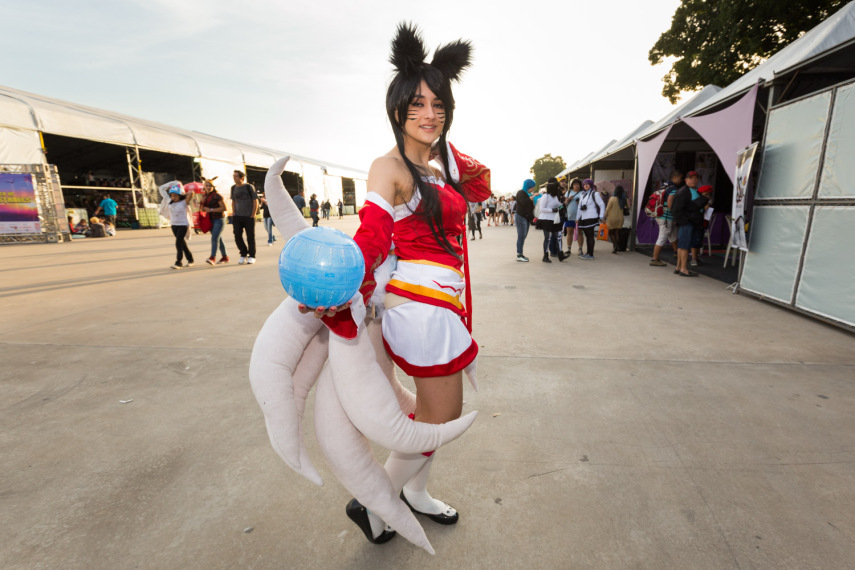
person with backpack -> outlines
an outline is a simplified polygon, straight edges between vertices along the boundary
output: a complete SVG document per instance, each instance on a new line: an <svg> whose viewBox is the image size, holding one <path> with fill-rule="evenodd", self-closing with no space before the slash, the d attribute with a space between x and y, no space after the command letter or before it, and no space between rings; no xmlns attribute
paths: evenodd
<svg viewBox="0 0 855 570"><path fill-rule="evenodd" d="M596 240L596 234L599 224L603 222L605 213L605 206L601 197L594 185L593 180L586 178L583 182L583 191L579 200L576 218L576 224L579 231L583 232L586 240L587 249L585 254L580 254L580 258L586 260L590 260L594 259L594 247Z"/></svg>
<svg viewBox="0 0 855 570"><path fill-rule="evenodd" d="M663 247L669 243L676 254L677 250L677 229L672 211L673 200L678 188L682 186L683 176L680 171L674 170L671 174L670 181L662 184L662 188L653 194L647 204L645 211L649 217L655 218L659 228L659 232L653 252L653 257L648 265L655 266L665 266L666 264L659 259Z"/></svg>
<svg viewBox="0 0 855 570"><path fill-rule="evenodd" d="M703 234L703 211L709 207L709 199L696 190L699 185L700 177L698 172L692 171L686 175L685 185L676 193L672 204L675 222L678 228L678 253L676 274L687 277L694 277L698 274L688 269L689 255L689 250L701 246Z"/></svg>

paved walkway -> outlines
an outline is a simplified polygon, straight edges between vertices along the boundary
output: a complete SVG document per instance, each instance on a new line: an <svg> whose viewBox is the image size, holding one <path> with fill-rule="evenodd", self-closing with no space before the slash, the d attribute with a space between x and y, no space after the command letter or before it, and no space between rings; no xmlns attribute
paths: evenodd
<svg viewBox="0 0 855 570"><path fill-rule="evenodd" d="M327 484L317 488L290 471L271 450L246 374L254 335L284 296L276 272L277 250L260 241L257 265L207 267L208 238L196 235L191 242L197 267L170 271L174 248L169 230L126 231L114 238L61 244L0 247L0 539L1 568L651 568L852 568L855 548L855 336L752 298L729 294L722 283L705 278L681 279L637 254L611 255L602 243L594 261L539 262L540 235L533 231L526 245L531 264L515 262L513 227L484 227L484 239L471 242L481 392L467 391L465 408L482 411L470 432L438 453L430 490L461 509L461 523L451 528L423 521L437 554L433 558L400 538L380 547L369 545L343 512L348 495L327 470L308 428L308 448ZM355 216L330 224L353 232Z"/></svg>

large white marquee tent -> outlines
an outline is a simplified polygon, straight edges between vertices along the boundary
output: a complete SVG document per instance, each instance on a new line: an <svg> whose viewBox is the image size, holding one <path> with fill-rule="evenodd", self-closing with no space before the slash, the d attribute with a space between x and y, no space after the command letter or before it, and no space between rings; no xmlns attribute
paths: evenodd
<svg viewBox="0 0 855 570"><path fill-rule="evenodd" d="M157 180L145 176L147 170L169 172L185 181L217 177L216 183L220 192L227 192L233 169L246 170L251 182L259 184L267 168L278 158L288 155L292 157L286 169L294 176L286 184L292 192L304 187L307 196L313 193L334 203L340 198L352 210L364 201L366 172L280 150L237 142L113 112L0 86L0 167L15 165L38 165L59 164L59 177L65 189L86 190L79 171L96 170L101 163L109 162L112 169L122 168L128 185L123 188L106 188L111 191L135 191L151 194L151 185ZM135 217L139 217L136 199L129 199Z"/></svg>

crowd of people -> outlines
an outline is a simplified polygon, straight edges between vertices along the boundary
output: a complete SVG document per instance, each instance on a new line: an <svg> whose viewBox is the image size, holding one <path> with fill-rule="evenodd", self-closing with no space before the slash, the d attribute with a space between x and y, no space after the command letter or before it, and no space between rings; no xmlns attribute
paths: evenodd
<svg viewBox="0 0 855 570"><path fill-rule="evenodd" d="M278 240L274 231L274 224L265 195L257 192L254 186L246 182L246 174L235 169L229 196L231 208L227 205L226 198L218 192L212 180L203 179L204 194L198 200L192 192L187 192L180 181L174 180L161 185L159 189L162 199L159 212L169 221L175 239L176 259L171 268L178 269L194 266L194 258L186 242L190 239L190 228L211 234L211 252L205 263L212 265L226 264L230 261L222 234L227 223L232 225L235 245L238 251L240 265L250 265L256 262L256 249L255 228L257 213L261 210L264 228L267 234L267 245L271 246ZM301 211L308 207L313 226L318 226L320 218L329 219L332 206L330 201L319 202L316 194L311 194L308 204L303 196L303 190L299 190L293 197L295 203ZM111 210L106 198L99 209L103 207L106 218L115 215L115 201ZM340 199L336 205L340 219L343 215L343 205ZM77 234L82 226L73 224L69 221L73 233ZM194 215L198 212L198 222L194 222ZM84 231L92 231L91 225ZM218 249L221 256L217 260Z"/></svg>
<svg viewBox="0 0 855 570"><path fill-rule="evenodd" d="M573 243L578 244L578 258L593 261L596 242L600 239L610 242L612 255L627 250L631 231L633 210L630 196L620 184L616 186L611 194L598 190L592 179L573 179L568 183L565 177L549 179L544 189L539 191L534 180L526 179L516 194L508 197L491 197L488 201L469 204L468 225L472 240L483 238L482 220L489 226L509 225L517 227L516 260L520 262L531 261L524 253L525 241L532 226L543 232L542 263L552 263L552 257L562 262L572 255ZM660 258L663 247L672 247L677 259L675 274L692 277L698 274L688 268L701 265L699 255L705 228L709 218L713 190L711 186L701 186L699 173L691 170L683 180L682 172L674 170L671 177L651 199L660 203L655 213L648 211L648 215L657 221L659 232L650 266L667 266ZM566 243L566 251L562 247L562 242Z"/></svg>
<svg viewBox="0 0 855 570"><path fill-rule="evenodd" d="M705 214L711 213L713 187L708 185L700 186L700 174L696 171L691 171L686 174L684 183L682 172L675 170L671 173L670 180L652 197L651 212L656 220L659 230L650 265L655 266L663 266L667 265L660 259L662 249L669 245L676 254L677 266L673 273L686 277L696 277L697 273L688 268L700 266L699 254L704 234L704 226L707 222Z"/></svg>
<svg viewBox="0 0 855 570"><path fill-rule="evenodd" d="M74 239L89 237L93 238L114 236L116 232L116 219L118 204L108 194L104 194L94 213L88 221L82 218L75 224L73 216L68 216L69 232L73 240Z"/></svg>
<svg viewBox="0 0 855 570"><path fill-rule="evenodd" d="M513 225L517 229L516 259L520 262L531 261L524 254L524 245L531 226L543 232L543 263L551 263L553 258L563 261L572 255L572 244L577 242L579 258L586 260L593 260L598 227L608 219L609 238L613 245L613 253L626 248L631 223L629 200L623 188L618 185L613 196L601 194L591 179L567 181L565 177L549 179L544 190L538 192L536 181L529 179L524 181L521 189L514 196L496 198L492 196L486 203L470 203L469 225L473 240L476 230L481 238L481 218L486 216L488 225ZM566 239L566 252L562 244ZM583 254L583 243L586 248Z"/></svg>

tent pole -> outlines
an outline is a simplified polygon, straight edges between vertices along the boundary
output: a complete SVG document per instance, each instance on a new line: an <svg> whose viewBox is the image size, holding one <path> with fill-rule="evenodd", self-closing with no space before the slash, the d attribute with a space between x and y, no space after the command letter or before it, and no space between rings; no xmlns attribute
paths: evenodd
<svg viewBox="0 0 855 570"><path fill-rule="evenodd" d="M126 146L126 154L128 165L132 199L135 220L139 222L139 215L137 203L137 190L139 190L140 197L144 197L142 186L142 181L141 164L139 156L139 149L136 145L132 148Z"/></svg>
<svg viewBox="0 0 855 570"><path fill-rule="evenodd" d="M638 165L637 146L634 144L634 154L633 181L633 186L632 193L633 197L631 209L631 227L629 251L634 252L635 250L635 241L637 220L638 206L639 195L638 188Z"/></svg>

